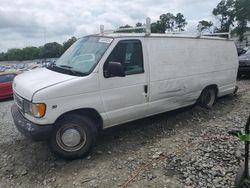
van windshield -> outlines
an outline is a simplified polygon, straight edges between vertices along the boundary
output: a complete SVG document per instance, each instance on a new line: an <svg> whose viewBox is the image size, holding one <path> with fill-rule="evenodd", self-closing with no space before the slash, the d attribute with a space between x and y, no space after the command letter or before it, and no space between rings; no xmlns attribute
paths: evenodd
<svg viewBox="0 0 250 188"><path fill-rule="evenodd" d="M89 36L81 38L77 41L48 69L68 74L84 76L82 75L88 75L93 69L99 61L109 46L113 39L111 38ZM64 71L59 71L62 70Z"/></svg>

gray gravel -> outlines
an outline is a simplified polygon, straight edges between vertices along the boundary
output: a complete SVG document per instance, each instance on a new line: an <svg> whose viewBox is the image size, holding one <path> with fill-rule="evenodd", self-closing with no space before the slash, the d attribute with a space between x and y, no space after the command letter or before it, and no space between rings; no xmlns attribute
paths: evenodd
<svg viewBox="0 0 250 188"><path fill-rule="evenodd" d="M13 100L3 100L5 101L0 101L0 134L1 138L0 140L0 144L2 143L14 141L20 139L24 137L16 130L16 129L15 125L14 125L10 110L11 107L13 103Z"/></svg>
<svg viewBox="0 0 250 188"><path fill-rule="evenodd" d="M237 170L242 159L243 144L235 138L228 135L226 131L237 128L242 128L250 111L250 79L239 80L240 91L237 96L230 96L219 99L212 110L205 110L197 106L190 107L129 123L121 126L106 130L101 134L96 146L90 156L83 159L72 161L66 161L58 158L49 152L45 142L32 142L19 134L15 128L10 113L10 107L13 102L9 101L0 102L0 113L1 121L0 134L1 138L0 143L0 187L102 187L106 188L115 187L164 187L168 188L181 187L189 188L194 187L232 187Z"/></svg>

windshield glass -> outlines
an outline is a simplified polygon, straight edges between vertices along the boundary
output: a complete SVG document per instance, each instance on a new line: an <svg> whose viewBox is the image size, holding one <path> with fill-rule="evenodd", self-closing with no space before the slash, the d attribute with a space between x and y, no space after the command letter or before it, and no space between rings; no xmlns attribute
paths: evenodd
<svg viewBox="0 0 250 188"><path fill-rule="evenodd" d="M69 70L72 73L78 73L89 74L95 66L98 63L102 56L105 52L112 41L114 39L102 37L87 36L89 37L84 37L75 42L55 63L54 66L58 68Z"/></svg>

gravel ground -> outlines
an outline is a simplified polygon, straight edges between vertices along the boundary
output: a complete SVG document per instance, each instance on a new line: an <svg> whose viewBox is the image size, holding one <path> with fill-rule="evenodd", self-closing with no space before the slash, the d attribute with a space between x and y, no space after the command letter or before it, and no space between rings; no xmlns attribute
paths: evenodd
<svg viewBox="0 0 250 188"><path fill-rule="evenodd" d="M58 158L49 152L45 142L33 142L20 135L15 128L10 113L10 107L14 101L4 101L0 102L0 115L1 121L0 134L1 138L0 143L0 187L23 187L27 188L40 187L105 187L165 187L169 188L180 187L233 187L233 181L242 159L243 144L235 138L228 135L227 131L233 129L243 127L249 113L250 105L250 79L247 78L238 82L240 88L239 93L235 96L231 95L219 99L212 110L205 110L197 106L190 107L162 114L109 129L103 132L98 141L91 155L83 159L72 161L66 161Z"/></svg>
<svg viewBox="0 0 250 188"><path fill-rule="evenodd" d="M18 139L22 138L22 136L17 130L14 125L10 110L13 103L13 100L11 100L7 99L9 100L0 101L0 135L1 139L0 140L0 144L13 141Z"/></svg>

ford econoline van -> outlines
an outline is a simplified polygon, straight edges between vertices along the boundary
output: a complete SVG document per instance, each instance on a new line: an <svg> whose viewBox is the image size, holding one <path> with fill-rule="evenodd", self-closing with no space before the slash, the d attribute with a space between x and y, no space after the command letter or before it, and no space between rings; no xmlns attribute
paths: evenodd
<svg viewBox="0 0 250 188"><path fill-rule="evenodd" d="M216 98L233 93L236 88L236 80L238 65L236 46L232 40L217 37L193 36L177 34L124 33L111 33L107 34L103 33L82 37L71 46L57 61L46 68L40 68L18 75L14 80L13 84L14 98L15 102L12 108L12 113L17 129L26 136L36 140L47 140L52 151L62 157L72 159L81 157L88 154L94 144L99 131L112 126L183 107L197 103L206 108L211 108Z"/></svg>

